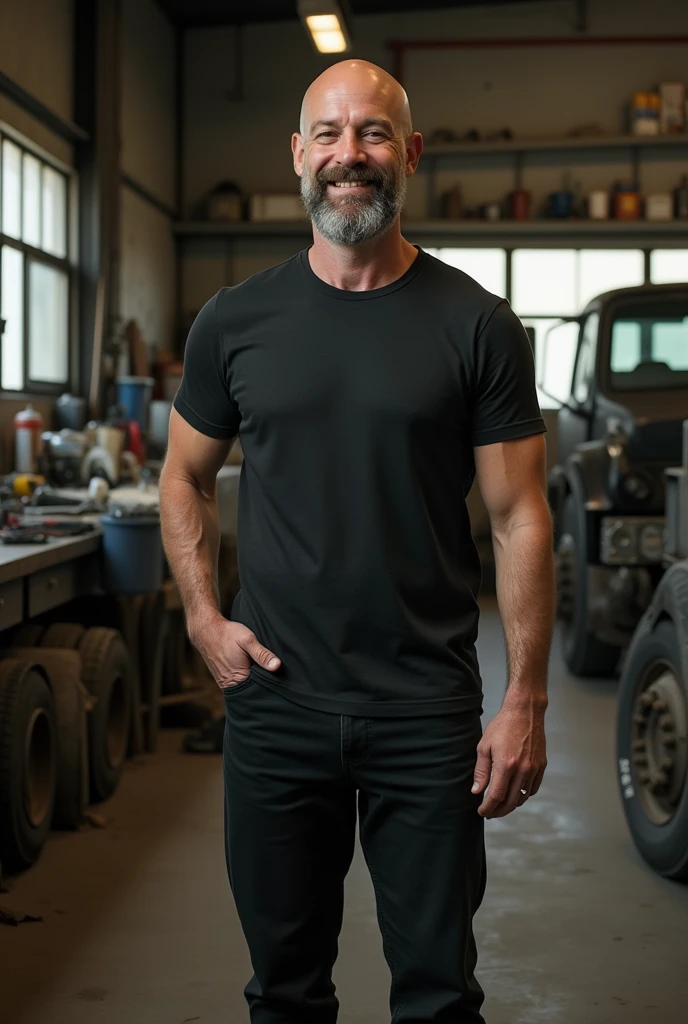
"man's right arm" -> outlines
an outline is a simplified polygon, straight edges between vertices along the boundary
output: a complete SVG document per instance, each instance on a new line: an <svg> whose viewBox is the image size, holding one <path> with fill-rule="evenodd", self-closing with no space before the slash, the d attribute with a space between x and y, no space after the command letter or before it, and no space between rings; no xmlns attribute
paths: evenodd
<svg viewBox="0 0 688 1024"><path fill-rule="evenodd" d="M200 651L220 687L233 685L247 677L251 659L272 670L280 665L269 664L273 654L261 645L251 630L243 624L230 622L222 616L219 605L217 570L220 536L216 494L216 476L225 462L234 438L216 439L197 431L173 408L170 420L168 449L160 480L160 503L163 544L170 567L178 586L185 611L189 638Z"/></svg>
<svg viewBox="0 0 688 1024"><path fill-rule="evenodd" d="M220 616L217 569L220 538L216 494L216 478L232 446L233 438L219 440L202 434L185 421L174 408L171 413L167 454L160 479L160 500L163 543L169 564L178 585L186 614L190 637L209 625Z"/></svg>

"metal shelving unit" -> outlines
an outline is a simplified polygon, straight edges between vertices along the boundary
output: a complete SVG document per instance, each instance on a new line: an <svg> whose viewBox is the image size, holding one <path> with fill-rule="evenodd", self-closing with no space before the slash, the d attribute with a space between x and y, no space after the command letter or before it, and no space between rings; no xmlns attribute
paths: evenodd
<svg viewBox="0 0 688 1024"><path fill-rule="evenodd" d="M474 219L461 220L429 219L424 221L402 221L402 229L408 237L431 245L448 239L477 244L488 243L507 247L511 244L574 245L582 240L589 245L621 246L640 245L647 248L658 244L674 247L688 245L688 221L605 221L538 219L523 221L502 220L491 222ZM435 181L438 162L444 157L457 156L473 157L510 154L514 159L514 187L520 187L524 155L537 152L598 151L612 149L629 150L633 176L637 180L639 161L644 150L685 149L688 170L688 133L674 135L644 136L625 135L527 138L522 139L466 142L426 146L419 168L426 173L428 182L428 211L435 209ZM310 222L304 221L222 223L198 221L176 222L172 228L177 238L310 237Z"/></svg>

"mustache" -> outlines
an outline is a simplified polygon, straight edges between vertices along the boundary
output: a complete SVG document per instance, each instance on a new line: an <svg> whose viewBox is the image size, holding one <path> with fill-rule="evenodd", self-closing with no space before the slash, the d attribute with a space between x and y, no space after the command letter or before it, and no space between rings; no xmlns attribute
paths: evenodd
<svg viewBox="0 0 688 1024"><path fill-rule="evenodd" d="M316 179L319 184L324 185L329 183L348 182L365 182L380 185L384 183L388 180L387 176L380 170L376 168L354 169L340 168L321 171L316 175Z"/></svg>

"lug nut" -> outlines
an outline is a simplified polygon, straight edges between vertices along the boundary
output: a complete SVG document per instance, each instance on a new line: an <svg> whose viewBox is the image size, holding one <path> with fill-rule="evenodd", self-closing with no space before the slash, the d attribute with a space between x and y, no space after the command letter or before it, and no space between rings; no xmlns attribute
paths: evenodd
<svg viewBox="0 0 688 1024"><path fill-rule="evenodd" d="M637 778L640 784L645 785L647 784L650 778L650 773L645 769L641 769L637 771Z"/></svg>
<svg viewBox="0 0 688 1024"><path fill-rule="evenodd" d="M639 753L633 759L635 764L640 765L648 765L648 757L647 753Z"/></svg>
<svg viewBox="0 0 688 1024"><path fill-rule="evenodd" d="M665 699L660 697L656 697L653 702L653 707L656 712L662 712L666 711L668 707L667 703Z"/></svg>
<svg viewBox="0 0 688 1024"><path fill-rule="evenodd" d="M641 713L637 713L633 716L632 720L635 725L641 726L645 726L646 722L646 716Z"/></svg>
<svg viewBox="0 0 688 1024"><path fill-rule="evenodd" d="M645 749L646 745L645 741L641 739L637 739L632 742L632 750L637 751L642 751Z"/></svg>
<svg viewBox="0 0 688 1024"><path fill-rule="evenodd" d="M672 770L674 763L673 758L666 756L660 761L660 766L662 770L667 771Z"/></svg>
<svg viewBox="0 0 688 1024"><path fill-rule="evenodd" d="M660 716L659 721L659 725L661 729L665 731L672 730L674 725L673 718L671 714L665 713Z"/></svg>
<svg viewBox="0 0 688 1024"><path fill-rule="evenodd" d="M647 691L641 695L640 700L640 704L644 707L648 707L652 706L655 700L655 696L651 692Z"/></svg>

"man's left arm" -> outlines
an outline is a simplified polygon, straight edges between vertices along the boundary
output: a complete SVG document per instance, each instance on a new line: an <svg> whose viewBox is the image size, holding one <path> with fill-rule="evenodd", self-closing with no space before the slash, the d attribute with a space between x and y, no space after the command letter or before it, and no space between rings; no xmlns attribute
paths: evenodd
<svg viewBox="0 0 688 1024"><path fill-rule="evenodd" d="M544 436L537 435L474 447L476 478L490 517L496 566L498 602L505 634L507 657L507 687L500 712L487 726L479 745L473 792L481 792L490 787L478 811L487 818L505 816L539 790L547 763L544 721L547 704L547 672L554 616L554 572L551 515L546 495L546 461Z"/></svg>

